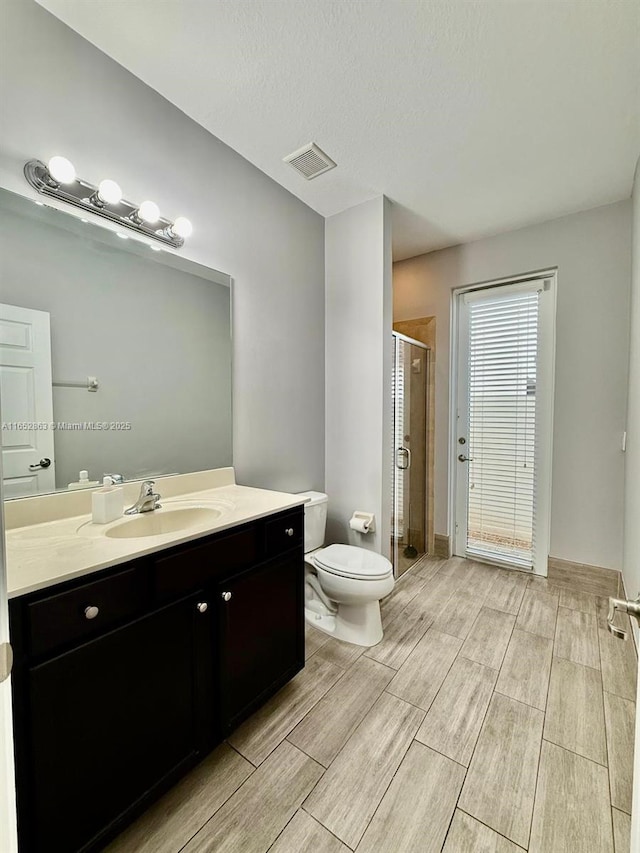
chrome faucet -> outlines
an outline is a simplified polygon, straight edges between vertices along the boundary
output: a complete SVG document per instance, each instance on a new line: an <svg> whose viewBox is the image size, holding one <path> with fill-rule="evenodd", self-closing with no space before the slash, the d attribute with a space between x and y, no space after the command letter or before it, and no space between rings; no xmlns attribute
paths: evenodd
<svg viewBox="0 0 640 853"><path fill-rule="evenodd" d="M162 507L159 503L161 496L154 492L155 481L149 480L142 483L140 493L136 503L124 511L124 515L129 515L153 511Z"/></svg>
<svg viewBox="0 0 640 853"><path fill-rule="evenodd" d="M627 632L614 624L614 620L616 611L624 612L635 618L640 626L640 597L636 600L625 600L609 597L609 606L607 620L607 625L609 632L619 639L626 639Z"/></svg>

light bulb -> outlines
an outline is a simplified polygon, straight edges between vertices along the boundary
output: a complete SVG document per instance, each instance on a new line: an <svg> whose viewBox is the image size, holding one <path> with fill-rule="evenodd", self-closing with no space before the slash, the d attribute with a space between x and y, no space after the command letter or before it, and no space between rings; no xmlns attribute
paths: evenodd
<svg viewBox="0 0 640 853"><path fill-rule="evenodd" d="M138 217L145 222L152 224L156 223L159 219L160 213L158 206L153 201L147 200L141 203L138 209L137 214Z"/></svg>
<svg viewBox="0 0 640 853"><path fill-rule="evenodd" d="M50 158L48 162L48 171L52 178L57 182L63 184L70 184L74 182L76 178L76 174L75 167L67 158L57 155Z"/></svg>
<svg viewBox="0 0 640 853"><path fill-rule="evenodd" d="M98 197L103 203L117 205L122 199L122 192L120 186L114 181L107 179L100 182L98 189Z"/></svg>
<svg viewBox="0 0 640 853"><path fill-rule="evenodd" d="M171 230L180 237L187 238L191 235L193 230L191 222L187 218L180 216L175 221L171 227Z"/></svg>

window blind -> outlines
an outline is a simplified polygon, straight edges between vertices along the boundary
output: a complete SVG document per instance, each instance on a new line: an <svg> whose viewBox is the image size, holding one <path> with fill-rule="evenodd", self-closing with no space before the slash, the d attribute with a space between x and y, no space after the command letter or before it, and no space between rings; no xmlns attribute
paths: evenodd
<svg viewBox="0 0 640 853"><path fill-rule="evenodd" d="M500 559L512 564L528 568L533 566L535 543L536 430L536 377L538 348L539 292L535 291L507 293L501 296L476 294L469 301L469 349L468 360L469 382L469 472L467 552L471 556Z"/></svg>

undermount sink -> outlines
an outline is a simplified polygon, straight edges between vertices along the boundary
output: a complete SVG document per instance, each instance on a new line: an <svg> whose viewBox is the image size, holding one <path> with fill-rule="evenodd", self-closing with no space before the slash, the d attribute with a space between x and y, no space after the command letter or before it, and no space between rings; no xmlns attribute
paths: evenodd
<svg viewBox="0 0 640 853"><path fill-rule="evenodd" d="M98 525L90 523L82 524L78 531L81 535L93 538L102 536L115 539L129 539L159 536L199 529L205 529L213 525L232 508L231 504L222 501L206 505L202 504L176 506L169 504L153 511L124 517L107 525Z"/></svg>

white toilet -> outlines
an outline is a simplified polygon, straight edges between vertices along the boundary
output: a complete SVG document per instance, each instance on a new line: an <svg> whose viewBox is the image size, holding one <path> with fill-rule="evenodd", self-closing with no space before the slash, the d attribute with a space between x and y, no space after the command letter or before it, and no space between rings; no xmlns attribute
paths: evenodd
<svg viewBox="0 0 640 853"><path fill-rule="evenodd" d="M363 548L339 544L323 547L326 523L328 498L325 494L313 491L301 493L307 500L304 506L305 518L305 618L310 625L338 639L361 646L373 646L383 638L379 601L394 589L393 569L390 561L381 555Z"/></svg>

